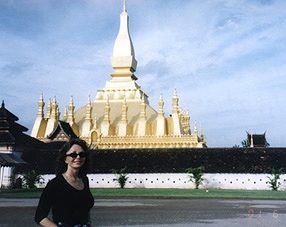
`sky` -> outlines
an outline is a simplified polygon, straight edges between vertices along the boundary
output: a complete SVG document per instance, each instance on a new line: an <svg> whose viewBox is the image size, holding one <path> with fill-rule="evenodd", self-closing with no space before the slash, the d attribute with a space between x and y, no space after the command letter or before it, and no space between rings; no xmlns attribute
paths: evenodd
<svg viewBox="0 0 286 227"><path fill-rule="evenodd" d="M246 139L247 133L256 134L265 134L270 147L286 147L286 1L282 0L173 0L127 0L127 12L129 16L129 29L135 52L137 67L135 74L138 78L137 83L149 97L149 102L154 109L158 111L158 103L161 92L165 103L164 107L165 117L171 113L174 88L179 96L179 106L190 114L192 131L196 121L198 129L201 125L208 147L231 147L235 145L241 146L241 141ZM112 72L111 59L114 43L119 30L119 19L123 6L123 0L0 0L0 97L5 103L5 107L19 118L18 123L30 129L25 133L30 134L37 114L39 97L43 94L46 105L49 99L57 98L61 114L73 95L75 110L87 104L89 94L93 101L97 92L104 87Z"/></svg>

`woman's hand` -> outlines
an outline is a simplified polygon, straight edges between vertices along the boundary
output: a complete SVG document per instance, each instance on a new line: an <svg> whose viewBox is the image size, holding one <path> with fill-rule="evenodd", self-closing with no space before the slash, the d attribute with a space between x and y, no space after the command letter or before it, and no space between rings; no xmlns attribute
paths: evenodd
<svg viewBox="0 0 286 227"><path fill-rule="evenodd" d="M56 224L50 220L50 219L46 217L47 218L42 219L40 223L41 226L46 227L57 227L57 224Z"/></svg>

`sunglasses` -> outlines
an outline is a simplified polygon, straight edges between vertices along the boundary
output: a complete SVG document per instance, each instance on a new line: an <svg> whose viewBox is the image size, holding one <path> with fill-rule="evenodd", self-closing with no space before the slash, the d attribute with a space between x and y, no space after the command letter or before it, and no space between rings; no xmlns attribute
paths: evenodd
<svg viewBox="0 0 286 227"><path fill-rule="evenodd" d="M76 158L78 155L80 158L84 158L88 155L84 152L77 153L73 152L75 153L67 154L66 155L66 156L70 156L72 158Z"/></svg>

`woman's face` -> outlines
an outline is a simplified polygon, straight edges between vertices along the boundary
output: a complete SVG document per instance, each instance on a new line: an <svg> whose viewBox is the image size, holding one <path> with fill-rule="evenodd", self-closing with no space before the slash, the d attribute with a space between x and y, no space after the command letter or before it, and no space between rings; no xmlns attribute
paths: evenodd
<svg viewBox="0 0 286 227"><path fill-rule="evenodd" d="M66 153L66 157L65 162L69 167L73 168L78 169L82 167L85 161L86 154L82 147L76 144L74 144Z"/></svg>

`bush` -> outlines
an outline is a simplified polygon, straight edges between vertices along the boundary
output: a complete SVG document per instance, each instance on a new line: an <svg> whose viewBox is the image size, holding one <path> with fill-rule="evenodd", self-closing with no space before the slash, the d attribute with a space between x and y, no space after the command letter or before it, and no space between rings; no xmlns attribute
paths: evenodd
<svg viewBox="0 0 286 227"><path fill-rule="evenodd" d="M34 185L38 183L40 184L44 183L43 181L44 179L40 176L42 175L36 174L38 173L34 170L32 170L24 174L23 175L23 186L26 188L33 189L31 188L36 188L36 185Z"/></svg>
<svg viewBox="0 0 286 227"><path fill-rule="evenodd" d="M202 148L176 148L146 149L118 149L96 150L91 150L91 164L89 173L110 173L111 169L120 169L125 166L128 166L128 173L184 173L187 168L194 166L205 166L205 173L248 173L263 174L271 173L271 169L274 167L277 169L282 168L286 169L286 148ZM36 170L39 174L54 174L57 152L56 148L52 149L47 149L39 151L25 151L21 157L30 165L22 165L16 167L15 173L22 173L32 169Z"/></svg>

